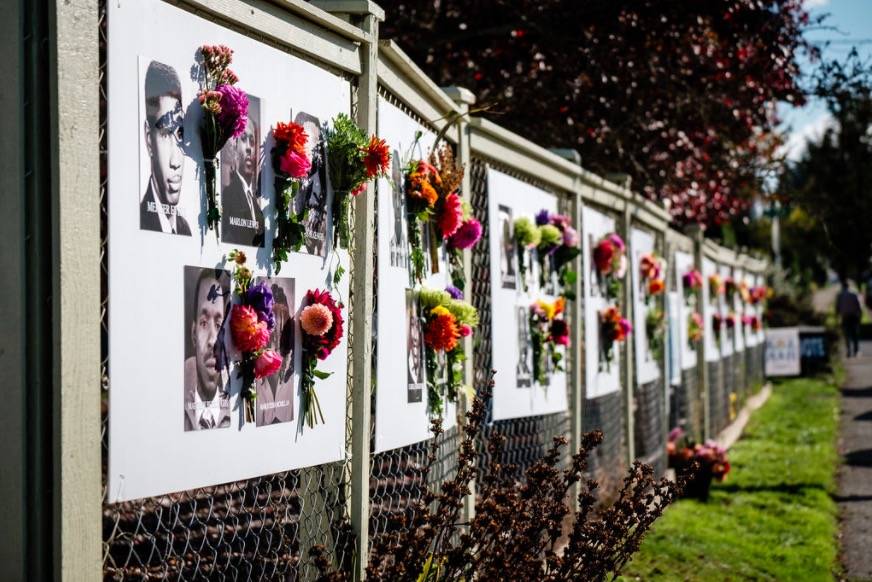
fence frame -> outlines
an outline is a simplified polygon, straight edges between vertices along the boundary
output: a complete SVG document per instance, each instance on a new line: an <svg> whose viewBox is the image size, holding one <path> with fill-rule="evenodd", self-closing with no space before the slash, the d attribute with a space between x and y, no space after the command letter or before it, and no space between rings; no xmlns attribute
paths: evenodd
<svg viewBox="0 0 872 582"><path fill-rule="evenodd" d="M53 251L49 254L28 253L23 241L0 251L4 263L23 275L3 281L4 296L13 297L11 346L3 360L11 359L12 405L2 411L2 434L17 446L0 491L22 493L29 462L45 454L51 458L51 474L41 478L53 484L50 503L32 508L49 518L48 525L28 524L26 510L12 507L13 528L4 534L2 573L16 579L28 556L52 557L44 572L59 577L88 580L100 578L103 564L100 387L100 146L98 4L88 0L71 0L66 3L47 3L49 94L50 145L51 161L34 160L49 167L48 189L40 192L50 229L30 232L27 216L32 210L22 196L3 197L2 208L17 219L15 232L33 234L36 244ZM217 21L230 28L356 78L355 118L366 133L376 133L380 85L426 119L436 122L448 113L458 122L448 139L457 145L458 159L469 169L473 159L494 160L553 189L579 225L585 205L610 211L626 239L635 224L655 232L656 247L671 259L678 248L693 252L698 269L704 257L742 269L754 276L764 274L767 262L704 241L702 230L692 228L687 236L672 230L667 210L633 192L628 185L603 178L583 169L576 153L549 151L485 119L469 115L476 98L463 88L440 89L391 41L378 39L384 12L370 0L245 0L160 0ZM346 461L351 465L348 506L355 537L354 579L364 579L369 548L373 343L375 197L372 183L365 194L356 198L352 290L355 349L349 351L351 386L351 431ZM585 394L583 346L584 324L580 276L575 289L578 299L571 306L573 348L567 353L570 438L573 451L581 445L582 423ZM0 94L6 125L14 132L5 143L1 179L9 191L24 193L25 161L40 151L20 152L29 123L19 119L24 91ZM28 443L26 418L28 363L49 361L52 365L40 377L38 412L47 413L53 425L43 427L47 440ZM634 346L622 346L621 396L627 461L634 461ZM712 437L705 342L697 348L700 399L691 400L696 409L701 405L704 437ZM26 297L35 280L52 299L51 313L36 324L27 324L19 314L43 310ZM26 41L18 26L20 18L10 17L0 44L19 56ZM21 68L22 58L0 65L11 79L37 74L37 62ZM664 418L668 420L669 384L664 360L659 363L664 384ZM476 357L469 338L466 380L471 383ZM623 310L632 318L633 304L629 285L624 285ZM464 519L474 516L475 487L464 506ZM464 175L462 195L470 199L470 175ZM16 4L11 15L38 9ZM51 547L36 547L41 536L49 536ZM464 268L470 275L470 252L464 256ZM35 334L48 325L50 339ZM458 407L461 418L467 402ZM574 266L581 273L581 257Z"/></svg>

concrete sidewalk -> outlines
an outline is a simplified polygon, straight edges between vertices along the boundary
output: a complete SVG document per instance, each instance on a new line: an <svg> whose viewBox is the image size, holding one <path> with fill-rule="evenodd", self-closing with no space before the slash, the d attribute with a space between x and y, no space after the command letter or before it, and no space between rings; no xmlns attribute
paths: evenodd
<svg viewBox="0 0 872 582"><path fill-rule="evenodd" d="M841 519L841 538L842 560L847 580L872 580L872 342L863 342L861 346L862 357L845 360L846 376L842 391L842 399L839 450L845 461L840 469L837 500Z"/></svg>

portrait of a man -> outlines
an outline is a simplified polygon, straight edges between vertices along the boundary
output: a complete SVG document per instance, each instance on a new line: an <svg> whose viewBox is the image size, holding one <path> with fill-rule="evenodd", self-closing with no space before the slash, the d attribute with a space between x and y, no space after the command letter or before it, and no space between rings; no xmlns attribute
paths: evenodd
<svg viewBox="0 0 872 582"><path fill-rule="evenodd" d="M290 278L276 278L271 280L271 289L274 299L273 311L275 316L276 324L271 334L268 348L277 351L282 357L282 363L278 372L258 381L256 389L256 426L265 426L273 424L289 422L294 419L293 399L295 388L294 376L295 338L294 306L295 280Z"/></svg>
<svg viewBox="0 0 872 582"><path fill-rule="evenodd" d="M406 289L406 321L407 343L407 402L412 403L422 402L423 391L426 383L425 376L423 334L418 309L418 304L415 291L411 289Z"/></svg>
<svg viewBox="0 0 872 582"><path fill-rule="evenodd" d="M501 286L505 289L516 289L516 276L515 263L516 253L513 234L512 209L506 206L501 205L498 207L500 230L500 266Z"/></svg>
<svg viewBox="0 0 872 582"><path fill-rule="evenodd" d="M184 139L184 115L180 80L174 68L152 60L146 68L143 90L143 133L144 147L140 150L148 158L148 176L145 191L140 202L140 229L186 236L191 236L191 231L187 222L177 211L183 188L183 174L185 162Z"/></svg>
<svg viewBox="0 0 872 582"><path fill-rule="evenodd" d="M400 151L394 150L391 157L391 163L392 167L391 176L392 190L391 194L393 211L393 227L391 231L390 248L390 266L404 269L408 268L408 261L409 251L405 225L406 211L403 174L400 159Z"/></svg>
<svg viewBox="0 0 872 582"><path fill-rule="evenodd" d="M529 324L529 308L525 306L517 306L516 311L519 353L516 368L516 388L528 388L532 386L532 359L531 340Z"/></svg>
<svg viewBox="0 0 872 582"><path fill-rule="evenodd" d="M308 175L302 182L297 201L298 211L308 207L308 215L304 223L305 229L304 245L308 254L322 256L326 254L327 221L328 215L328 195L325 148L322 129L319 119L305 112L299 112L294 121L303 126L308 137L306 148L311 160L311 167Z"/></svg>
<svg viewBox="0 0 872 582"><path fill-rule="evenodd" d="M228 141L220 153L222 176L221 201L222 205L222 222L221 239L226 242L250 246L262 247L264 243L264 216L260 205L259 186L260 162L260 98L249 95L248 121L245 129L241 135Z"/></svg>
<svg viewBox="0 0 872 582"><path fill-rule="evenodd" d="M229 427L231 422L229 394L224 389L224 377L219 371L218 360L223 356L223 335L221 331L229 305L230 289L228 272L214 268L184 267L185 321L184 331L186 343L184 367L184 431L204 430Z"/></svg>

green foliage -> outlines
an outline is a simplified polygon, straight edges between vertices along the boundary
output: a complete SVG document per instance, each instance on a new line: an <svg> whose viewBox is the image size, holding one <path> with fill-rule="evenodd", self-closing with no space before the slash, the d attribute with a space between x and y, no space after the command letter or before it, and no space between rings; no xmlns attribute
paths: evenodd
<svg viewBox="0 0 872 582"><path fill-rule="evenodd" d="M838 458L835 447L838 424L838 392L831 383L818 379L800 379L777 385L769 402L753 416L743 437L730 452L733 469L727 481L713 485L710 501L704 504L691 500L680 501L667 512L642 544L641 550L626 569L624 580L832 580L837 558L837 507L831 496L835 489L835 474Z"/></svg>
<svg viewBox="0 0 872 582"><path fill-rule="evenodd" d="M563 237L562 232L556 226L549 224L545 224L539 228L540 238L538 245L540 249L548 250L562 243Z"/></svg>
<svg viewBox="0 0 872 582"><path fill-rule="evenodd" d="M360 151L366 144L367 139L365 134L347 114L340 113L333 119L332 126L325 129L328 160L328 170L334 191L349 192L365 180L365 169L360 162Z"/></svg>
<svg viewBox="0 0 872 582"><path fill-rule="evenodd" d="M538 245L541 239L541 235L540 230L529 217L524 216L517 218L514 222L514 228L513 232L515 240L520 246L530 247Z"/></svg>
<svg viewBox="0 0 872 582"><path fill-rule="evenodd" d="M872 68L853 53L844 63L826 63L818 74L817 95L825 99L835 122L817 142L809 143L806 154L782 179L782 189L804 212L790 217L802 240L796 236L791 242L798 244L798 250L811 256L825 255L834 269L841 274L856 278L868 269L872 250L872 230L868 222L872 212L872 143L867 130L872 124ZM802 253L791 262L802 262ZM790 247L787 240L783 247Z"/></svg>

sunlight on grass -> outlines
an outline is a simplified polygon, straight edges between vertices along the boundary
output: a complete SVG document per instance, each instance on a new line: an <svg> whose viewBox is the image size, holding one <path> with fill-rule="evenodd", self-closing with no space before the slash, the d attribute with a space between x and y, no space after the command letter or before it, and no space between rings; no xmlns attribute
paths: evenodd
<svg viewBox="0 0 872 582"><path fill-rule="evenodd" d="M831 382L817 379L801 379L779 383L767 404L755 413L742 438L729 453L733 469L726 482L714 485L708 504L684 499L669 509L643 543L640 551L625 571L623 580L832 580L837 558L837 507L830 494L835 491L835 472L838 460L835 445L838 423L838 392Z"/></svg>

